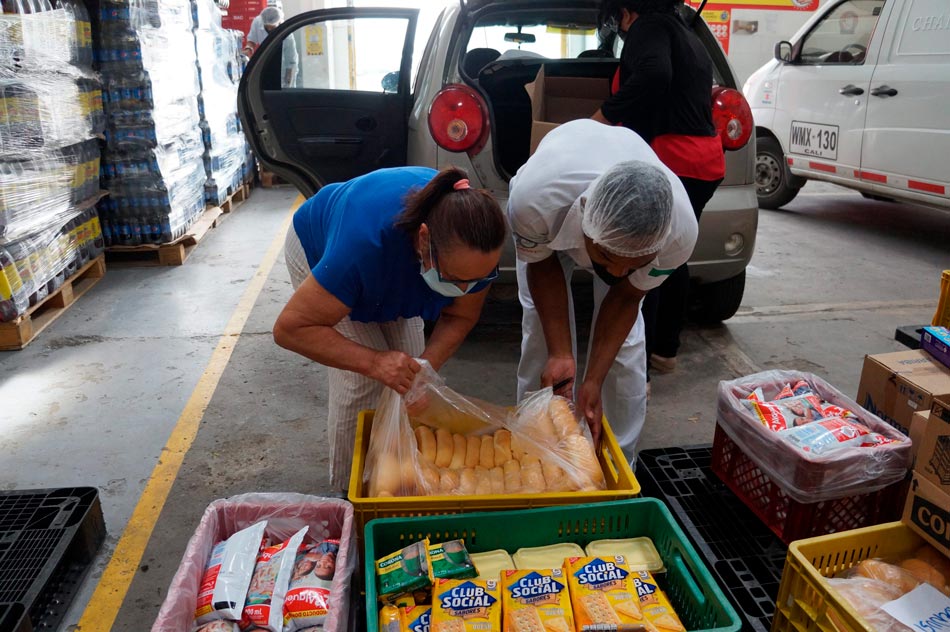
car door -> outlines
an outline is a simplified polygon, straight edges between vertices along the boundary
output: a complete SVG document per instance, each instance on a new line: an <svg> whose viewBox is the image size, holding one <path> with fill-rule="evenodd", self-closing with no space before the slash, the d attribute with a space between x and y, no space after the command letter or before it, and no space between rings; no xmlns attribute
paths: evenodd
<svg viewBox="0 0 950 632"><path fill-rule="evenodd" d="M776 97L774 129L783 142L791 170L798 175L832 180L852 179L860 166L862 138L873 66L878 49L872 42L876 24L886 0L843 0L830 10L795 44L791 63L783 65Z"/></svg>
<svg viewBox="0 0 950 632"><path fill-rule="evenodd" d="M950 25L950 4L945 0L909 0L896 7L888 21L885 44L872 78L861 160L862 178L873 178L874 191L889 196L909 197L919 202L950 207L950 173L947 166L950 149L950 43L946 30Z"/></svg>
<svg viewBox="0 0 950 632"><path fill-rule="evenodd" d="M326 183L342 181L381 168L406 164L407 123L411 97L410 78L413 46L418 10L398 8L342 8L308 12L291 18L269 34L249 62L239 87L238 110L248 141L263 166L295 185L304 195L311 195Z"/></svg>

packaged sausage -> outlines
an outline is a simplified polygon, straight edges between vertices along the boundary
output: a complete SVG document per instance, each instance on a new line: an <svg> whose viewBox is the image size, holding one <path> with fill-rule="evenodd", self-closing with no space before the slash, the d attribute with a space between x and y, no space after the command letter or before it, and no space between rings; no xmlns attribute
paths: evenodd
<svg viewBox="0 0 950 632"><path fill-rule="evenodd" d="M195 619L198 626L217 620L227 619L240 620L266 525L264 520L234 534L225 541L218 543L213 549L199 588Z"/></svg>
<svg viewBox="0 0 950 632"><path fill-rule="evenodd" d="M382 597L414 592L432 585L433 581L433 572L431 560L428 553L430 541L426 538L380 559L375 563L378 586L378 594Z"/></svg>
<svg viewBox="0 0 950 632"><path fill-rule="evenodd" d="M464 540L454 540L445 543L429 545L429 555L433 570L433 579L463 579L475 577L477 573L476 568L464 545Z"/></svg>

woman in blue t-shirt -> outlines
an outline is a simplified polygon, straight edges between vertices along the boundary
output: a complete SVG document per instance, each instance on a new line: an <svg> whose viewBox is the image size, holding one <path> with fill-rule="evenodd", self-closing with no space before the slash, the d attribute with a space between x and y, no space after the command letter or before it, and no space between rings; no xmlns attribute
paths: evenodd
<svg viewBox="0 0 950 632"><path fill-rule="evenodd" d="M326 185L297 210L285 244L285 257L295 292L275 323L274 340L281 346L329 367L328 431L330 438L331 486L345 490L352 460L357 413L375 405L384 385L404 395L421 366L413 359L421 357L438 369L455 352L478 319L490 283L497 275L497 267L506 234L506 222L499 205L487 191L471 188L464 172L453 167L438 171L418 166L378 170L346 182ZM424 338L424 320L437 321L427 344Z"/></svg>

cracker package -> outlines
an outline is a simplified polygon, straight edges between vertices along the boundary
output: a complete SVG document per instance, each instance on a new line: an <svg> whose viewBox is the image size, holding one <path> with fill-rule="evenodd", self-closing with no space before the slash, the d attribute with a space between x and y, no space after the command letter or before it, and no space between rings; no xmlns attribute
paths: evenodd
<svg viewBox="0 0 950 632"><path fill-rule="evenodd" d="M402 623L401 632L430 632L431 612L431 606L415 606L402 609L401 614Z"/></svg>
<svg viewBox="0 0 950 632"><path fill-rule="evenodd" d="M668 598L658 587L653 575L647 571L640 571L632 574L632 580L638 596L642 614L659 632L686 632L686 628L679 619Z"/></svg>
<svg viewBox="0 0 950 632"><path fill-rule="evenodd" d="M444 543L430 545L429 550L429 556L432 564L434 579L464 579L476 577L478 572L464 545L464 540L454 540Z"/></svg>
<svg viewBox="0 0 950 632"><path fill-rule="evenodd" d="M502 573L502 586L504 622L504 632L573 632L574 628L569 591L563 568L539 570L507 570Z"/></svg>
<svg viewBox="0 0 950 632"><path fill-rule="evenodd" d="M625 558L621 555L616 556L574 557L566 559L565 564L574 616L578 631L589 625L603 625L642 624L643 620L640 605Z"/></svg>
<svg viewBox="0 0 950 632"><path fill-rule="evenodd" d="M429 540L424 539L380 559L375 562L378 585L378 593L382 599L387 596L413 592L430 586L433 581L433 572L431 560L428 554Z"/></svg>
<svg viewBox="0 0 950 632"><path fill-rule="evenodd" d="M501 620L502 606L500 585L499 581L470 579L461 580L439 579L433 587L433 601L431 617L431 632L502 632Z"/></svg>

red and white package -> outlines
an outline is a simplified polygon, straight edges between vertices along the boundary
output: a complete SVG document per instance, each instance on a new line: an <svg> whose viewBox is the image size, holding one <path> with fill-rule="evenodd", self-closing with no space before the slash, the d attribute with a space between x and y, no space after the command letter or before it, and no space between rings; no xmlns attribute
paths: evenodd
<svg viewBox="0 0 950 632"><path fill-rule="evenodd" d="M214 546L211 557L206 566L199 589L195 617L196 624L200 626L217 620L230 619L235 620L240 619L245 603L245 599L255 566L260 545L266 525L264 520L234 534L225 541L220 542Z"/></svg>
<svg viewBox="0 0 950 632"><path fill-rule="evenodd" d="M781 431L798 426L807 424L825 417L820 405L820 401L814 394L789 397L775 401L765 402L750 400L745 403L748 407L766 427L775 432Z"/></svg>
<svg viewBox="0 0 950 632"><path fill-rule="evenodd" d="M281 632L283 625L283 605L292 575L297 553L309 528L305 526L294 534L290 539L277 545L265 548L258 558L248 591L240 626L242 630L258 628L272 632Z"/></svg>
<svg viewBox="0 0 950 632"><path fill-rule="evenodd" d="M298 554L293 574L284 604L284 632L293 632L313 627L322 627L329 611L332 583L336 568L336 562L340 546L339 540L326 540L318 544L307 547Z"/></svg>
<svg viewBox="0 0 950 632"><path fill-rule="evenodd" d="M840 418L831 418L784 430L779 433L783 438L805 452L817 455L823 454L846 447L861 447L874 441L869 430L863 426Z"/></svg>
<svg viewBox="0 0 950 632"><path fill-rule="evenodd" d="M232 621L218 620L204 625L197 630L197 632L241 632L238 622Z"/></svg>

